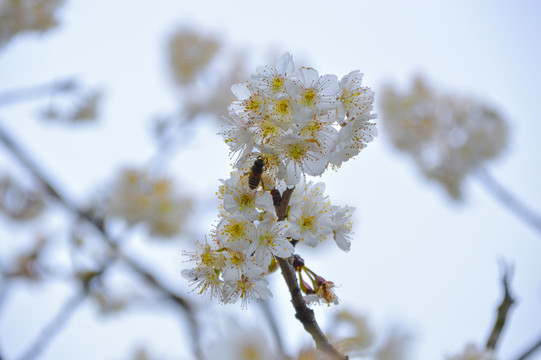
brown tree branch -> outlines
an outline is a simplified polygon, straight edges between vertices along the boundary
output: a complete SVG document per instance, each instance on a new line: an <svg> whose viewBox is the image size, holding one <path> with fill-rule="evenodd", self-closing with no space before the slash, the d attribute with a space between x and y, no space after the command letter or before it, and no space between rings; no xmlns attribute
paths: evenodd
<svg viewBox="0 0 541 360"><path fill-rule="evenodd" d="M312 337L316 345L317 349L328 355L330 359L337 360L347 360L349 356L344 356L337 351L328 340L317 323L313 310L308 307L302 295L294 268L292 264L293 256L287 259L281 258L276 258L280 267L291 296L291 300L296 313L295 316L302 324L304 328ZM275 196L275 204L276 213L278 217L278 221L282 221L286 219L290 198L294 188L285 190L281 197Z"/></svg>
<svg viewBox="0 0 541 360"><path fill-rule="evenodd" d="M504 270L504 274L502 280L502 284L504 291L504 296L500 305L497 310L497 316L492 330L487 340L486 347L488 349L494 350L495 349L502 332L510 309L514 303L514 300L509 291L509 278L511 275L512 270L507 266Z"/></svg>

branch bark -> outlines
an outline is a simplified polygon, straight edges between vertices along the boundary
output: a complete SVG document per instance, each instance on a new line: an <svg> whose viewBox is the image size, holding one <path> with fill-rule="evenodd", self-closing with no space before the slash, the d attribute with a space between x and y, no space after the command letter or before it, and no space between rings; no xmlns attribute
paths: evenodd
<svg viewBox="0 0 541 360"><path fill-rule="evenodd" d="M291 296L291 300L296 313L295 316L302 324L304 328L312 337L316 345L317 349L326 354L331 360L347 360L349 356L345 356L339 353L328 340L317 323L313 310L308 307L302 295L293 265L293 256L287 259L281 258L276 258L281 269L282 274L288 287ZM290 198L294 188L285 190L281 197L276 197L275 204L276 213L278 217L278 221L282 221L286 219Z"/></svg>

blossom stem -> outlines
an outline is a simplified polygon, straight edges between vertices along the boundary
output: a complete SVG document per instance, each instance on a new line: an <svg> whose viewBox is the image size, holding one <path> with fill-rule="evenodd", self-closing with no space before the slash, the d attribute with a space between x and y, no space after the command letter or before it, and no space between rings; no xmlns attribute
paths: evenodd
<svg viewBox="0 0 541 360"><path fill-rule="evenodd" d="M313 310L308 307L302 295L293 265L294 255L286 259L276 257L282 273L291 295L291 300L296 313L295 316L303 325L304 329L312 336L316 345L317 349L330 356L331 359L342 360L347 360L349 356L344 356L337 351L328 340L317 323ZM293 189L286 189L282 195L281 200L275 205L276 213L278 217L278 221L282 221L286 219L289 202Z"/></svg>
<svg viewBox="0 0 541 360"><path fill-rule="evenodd" d="M313 310L308 307L301 293L293 267L290 263L293 257L288 258L290 259L276 258L281 269L284 278L289 289L293 306L296 312L295 317L302 323L304 328L312 337L316 345L317 349L329 355L332 359L341 360L346 360L349 358L341 354L332 346L317 323Z"/></svg>
<svg viewBox="0 0 541 360"><path fill-rule="evenodd" d="M541 233L541 217L523 203L520 201L503 186L496 181L486 170L481 168L476 173L477 178L493 196L501 202L506 208L512 212L519 218L534 228L537 232Z"/></svg>

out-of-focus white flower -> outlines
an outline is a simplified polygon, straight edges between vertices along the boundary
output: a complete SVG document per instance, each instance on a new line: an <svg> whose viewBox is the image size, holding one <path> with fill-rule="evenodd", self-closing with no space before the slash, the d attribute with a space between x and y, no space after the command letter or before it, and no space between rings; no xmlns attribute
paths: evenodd
<svg viewBox="0 0 541 360"><path fill-rule="evenodd" d="M55 16L55 12L64 2L64 0L3 0L0 4L0 47L8 42L18 34L28 32L38 32L42 33L58 25L58 21Z"/></svg>
<svg viewBox="0 0 541 360"><path fill-rule="evenodd" d="M198 73L210 63L216 54L220 47L220 43L216 38L209 36L204 36L198 33L188 29L182 29L173 34L170 40L169 45L170 66L173 71L174 78L179 85L183 85L194 80Z"/></svg>
<svg viewBox="0 0 541 360"><path fill-rule="evenodd" d="M257 328L248 328L239 326L234 322L229 323L233 326L228 326L227 332L220 336L218 340L211 344L208 348L207 358L210 360L214 359L227 360L277 360L282 359L276 354L276 350L271 345L264 333Z"/></svg>
<svg viewBox="0 0 541 360"><path fill-rule="evenodd" d="M43 211L45 207L45 202L42 196L36 191L32 189L26 189L9 175L4 174L0 176L0 212L14 220L21 221L25 221L33 219L39 216Z"/></svg>
<svg viewBox="0 0 541 360"><path fill-rule="evenodd" d="M342 310L335 314L330 326L326 330L330 342L334 344L337 349L342 353L348 354L351 358L356 354L364 354L366 357L366 352L374 343L375 337L374 331L366 316L354 313L346 310Z"/></svg>
<svg viewBox="0 0 541 360"><path fill-rule="evenodd" d="M465 346L463 351L459 354L455 355L456 356L447 357L447 360L497 360L496 356L495 356L491 350L484 349L480 349L474 344L470 343Z"/></svg>
<svg viewBox="0 0 541 360"><path fill-rule="evenodd" d="M125 220L131 225L139 223L144 223L149 227L152 234L162 237L172 237L180 232L188 216L193 202L189 198L175 192L171 180L164 177L160 178L154 177L143 171L131 169L122 172L111 190L104 209L106 216L119 217Z"/></svg>
<svg viewBox="0 0 541 360"><path fill-rule="evenodd" d="M75 124L79 123L90 122L98 118L99 107L103 94L99 89L94 89L87 91L82 91L75 87L65 96L69 96L69 98L52 102L39 114L46 120L49 120Z"/></svg>
<svg viewBox="0 0 541 360"><path fill-rule="evenodd" d="M409 358L409 348L411 340L411 335L398 329L395 329L390 332L385 340L381 346L376 351L374 359L377 360L404 360Z"/></svg>
<svg viewBox="0 0 541 360"><path fill-rule="evenodd" d="M463 196L461 186L466 176L485 164L488 160L493 159L500 155L508 140L508 127L501 115L492 107L469 97L435 93L421 77L414 79L412 90L401 94L389 86L384 93L382 107L384 111L383 123L395 147L411 155L425 176L442 184L453 199L459 199Z"/></svg>

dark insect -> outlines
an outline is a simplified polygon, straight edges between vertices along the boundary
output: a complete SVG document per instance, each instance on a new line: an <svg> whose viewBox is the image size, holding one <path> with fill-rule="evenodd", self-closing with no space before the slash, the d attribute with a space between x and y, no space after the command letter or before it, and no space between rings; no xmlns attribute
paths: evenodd
<svg viewBox="0 0 541 360"><path fill-rule="evenodd" d="M266 159L260 155L254 162L253 166L251 168L248 179L248 184L250 189L256 189L261 181L261 177L263 172L266 165Z"/></svg>

